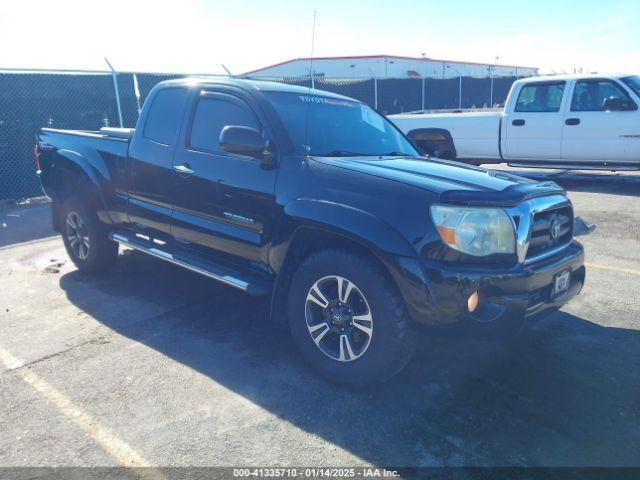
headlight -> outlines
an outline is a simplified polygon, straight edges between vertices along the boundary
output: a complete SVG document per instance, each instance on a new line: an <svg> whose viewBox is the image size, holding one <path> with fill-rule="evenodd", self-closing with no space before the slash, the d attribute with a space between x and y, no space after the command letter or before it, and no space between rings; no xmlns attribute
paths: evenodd
<svg viewBox="0 0 640 480"><path fill-rule="evenodd" d="M440 236L445 244L452 248L467 254L477 256L487 256L493 254L514 254L516 246L514 228L511 220L503 209L493 208L485 208L463 207L440 205L433 205L431 209L431 215Z"/></svg>

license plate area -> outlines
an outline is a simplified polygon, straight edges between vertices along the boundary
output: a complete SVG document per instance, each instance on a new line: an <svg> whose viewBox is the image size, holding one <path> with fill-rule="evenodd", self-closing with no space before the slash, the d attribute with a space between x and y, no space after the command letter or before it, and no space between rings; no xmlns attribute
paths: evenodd
<svg viewBox="0 0 640 480"><path fill-rule="evenodd" d="M568 290L570 283L571 274L571 270L564 270L554 276L553 286L551 296L553 298L560 296Z"/></svg>

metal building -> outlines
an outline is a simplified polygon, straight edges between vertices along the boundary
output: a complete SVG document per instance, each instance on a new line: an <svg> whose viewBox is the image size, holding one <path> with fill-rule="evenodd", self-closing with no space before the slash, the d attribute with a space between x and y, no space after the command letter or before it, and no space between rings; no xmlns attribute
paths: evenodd
<svg viewBox="0 0 640 480"><path fill-rule="evenodd" d="M449 60L435 59L427 57L409 57L386 55L367 55L369 56L318 57L313 59L313 73L315 77L337 78L451 78L460 76L481 78L486 77L519 77L536 75L539 68L533 67L465 62ZM270 78L274 79L310 76L311 62L310 58L297 58L251 71L242 75L253 78Z"/></svg>

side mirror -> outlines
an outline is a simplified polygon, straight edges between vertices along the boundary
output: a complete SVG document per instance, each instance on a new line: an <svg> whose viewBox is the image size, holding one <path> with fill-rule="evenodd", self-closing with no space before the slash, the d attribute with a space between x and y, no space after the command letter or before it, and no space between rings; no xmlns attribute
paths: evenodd
<svg viewBox="0 0 640 480"><path fill-rule="evenodd" d="M262 133L253 128L240 126L225 126L222 130L220 136L220 148L225 151L231 153L250 157L258 159L265 163L269 162L272 156L268 148L268 141L263 138Z"/></svg>
<svg viewBox="0 0 640 480"><path fill-rule="evenodd" d="M638 109L637 105L633 101L628 99L624 99L613 97L609 97L604 100L603 105L605 111L633 111Z"/></svg>

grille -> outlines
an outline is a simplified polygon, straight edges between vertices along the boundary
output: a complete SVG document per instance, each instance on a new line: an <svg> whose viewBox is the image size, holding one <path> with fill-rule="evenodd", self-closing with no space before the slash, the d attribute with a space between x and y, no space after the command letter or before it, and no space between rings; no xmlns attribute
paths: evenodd
<svg viewBox="0 0 640 480"><path fill-rule="evenodd" d="M557 208L553 208L536 213L533 218L533 222L531 228L531 238L526 256L527 261L532 259L549 251L570 243L573 235L573 210L569 205Z"/></svg>

